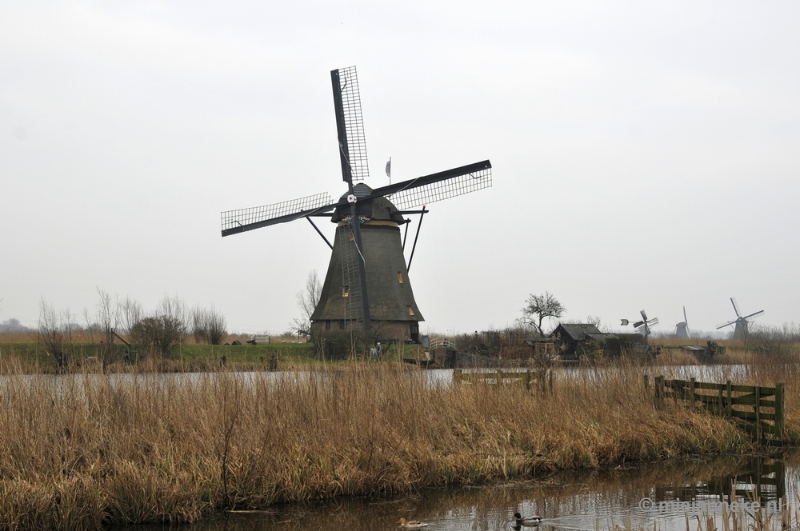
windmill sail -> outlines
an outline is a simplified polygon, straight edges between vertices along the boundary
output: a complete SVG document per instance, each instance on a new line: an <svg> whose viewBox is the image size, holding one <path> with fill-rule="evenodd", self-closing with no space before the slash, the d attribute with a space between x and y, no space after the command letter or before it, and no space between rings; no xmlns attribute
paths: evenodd
<svg viewBox="0 0 800 531"><path fill-rule="evenodd" d="M364 180L369 174L366 145L356 67L351 67L331 71L331 78L332 82L340 153L343 181L348 182Z"/></svg>
<svg viewBox="0 0 800 531"><path fill-rule="evenodd" d="M336 205L332 203L329 193L321 193L288 201L256 207L221 212L221 221L222 237L280 223L288 222L317 213L322 213L333 210Z"/></svg>
<svg viewBox="0 0 800 531"><path fill-rule="evenodd" d="M465 194L492 186L491 164L488 160L437 173L405 181L373 190L369 197L388 196L394 205L401 209L411 208Z"/></svg>

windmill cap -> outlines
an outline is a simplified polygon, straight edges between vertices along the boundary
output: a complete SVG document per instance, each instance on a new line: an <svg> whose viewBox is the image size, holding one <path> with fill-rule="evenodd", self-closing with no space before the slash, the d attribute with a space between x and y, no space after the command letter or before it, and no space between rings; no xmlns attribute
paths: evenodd
<svg viewBox="0 0 800 531"><path fill-rule="evenodd" d="M386 197L377 197L363 203L360 202L356 203L358 214L374 220L389 220L397 222L402 222L402 216L395 213L399 210ZM359 199L369 196L372 192L372 189L364 183L359 183L353 187L353 194ZM332 218L331 222L338 222L344 217L350 215L349 205L337 208ZM340 198L341 201L346 201L350 192L343 194Z"/></svg>

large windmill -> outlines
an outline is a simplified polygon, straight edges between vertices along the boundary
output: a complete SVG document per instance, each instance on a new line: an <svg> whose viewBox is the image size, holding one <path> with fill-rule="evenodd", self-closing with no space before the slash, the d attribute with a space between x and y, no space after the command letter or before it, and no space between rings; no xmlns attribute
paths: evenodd
<svg viewBox="0 0 800 531"><path fill-rule="evenodd" d="M424 215L426 204L489 187L492 183L491 164L488 160L373 189L362 182L369 174L356 67L332 70L331 76L342 178L348 188L336 202L326 193L259 207L222 212L222 237L263 227L306 218L333 250L319 301L311 317L312 329L319 331L361 327L375 338L403 341L418 339L419 323L423 318L418 308L410 285L404 253L405 235L401 241L400 225L407 225L406 213ZM311 217L326 217L337 224L333 246L312 221ZM420 206L422 210L408 210Z"/></svg>
<svg viewBox="0 0 800 531"><path fill-rule="evenodd" d="M732 304L737 317L736 319L720 325L716 328L719 329L729 326L734 326L733 340L741 340L746 339L749 330L748 329L749 320L764 313L764 310L763 310L744 316L740 312L735 298L730 298Z"/></svg>
<svg viewBox="0 0 800 531"><path fill-rule="evenodd" d="M684 317L684 321L677 323L675 329L675 333L676 337L680 338L689 339L689 334L688 319L686 315L685 305L683 308Z"/></svg>

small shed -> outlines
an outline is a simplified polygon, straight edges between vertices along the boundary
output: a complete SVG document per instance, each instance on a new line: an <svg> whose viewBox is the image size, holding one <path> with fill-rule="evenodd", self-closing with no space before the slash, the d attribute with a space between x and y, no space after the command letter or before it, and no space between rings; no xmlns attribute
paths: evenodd
<svg viewBox="0 0 800 531"><path fill-rule="evenodd" d="M560 323L550 336L559 343L560 356L565 359L575 359L584 352L586 345L595 344L602 348L607 340L615 337L613 334L601 332L594 324L582 323Z"/></svg>
<svg viewBox="0 0 800 531"><path fill-rule="evenodd" d="M530 360L531 359L539 363L548 363L557 357L558 353L558 348L557 341L553 337L549 338L538 338L525 340L524 342L530 349L527 356L520 356L520 359Z"/></svg>

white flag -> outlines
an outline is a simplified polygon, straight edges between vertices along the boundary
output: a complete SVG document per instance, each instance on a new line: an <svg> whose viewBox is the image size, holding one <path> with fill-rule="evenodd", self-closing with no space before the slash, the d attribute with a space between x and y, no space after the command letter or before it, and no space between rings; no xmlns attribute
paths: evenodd
<svg viewBox="0 0 800 531"><path fill-rule="evenodd" d="M391 157L387 163L386 162L385 170L387 177L389 177L391 180Z"/></svg>

